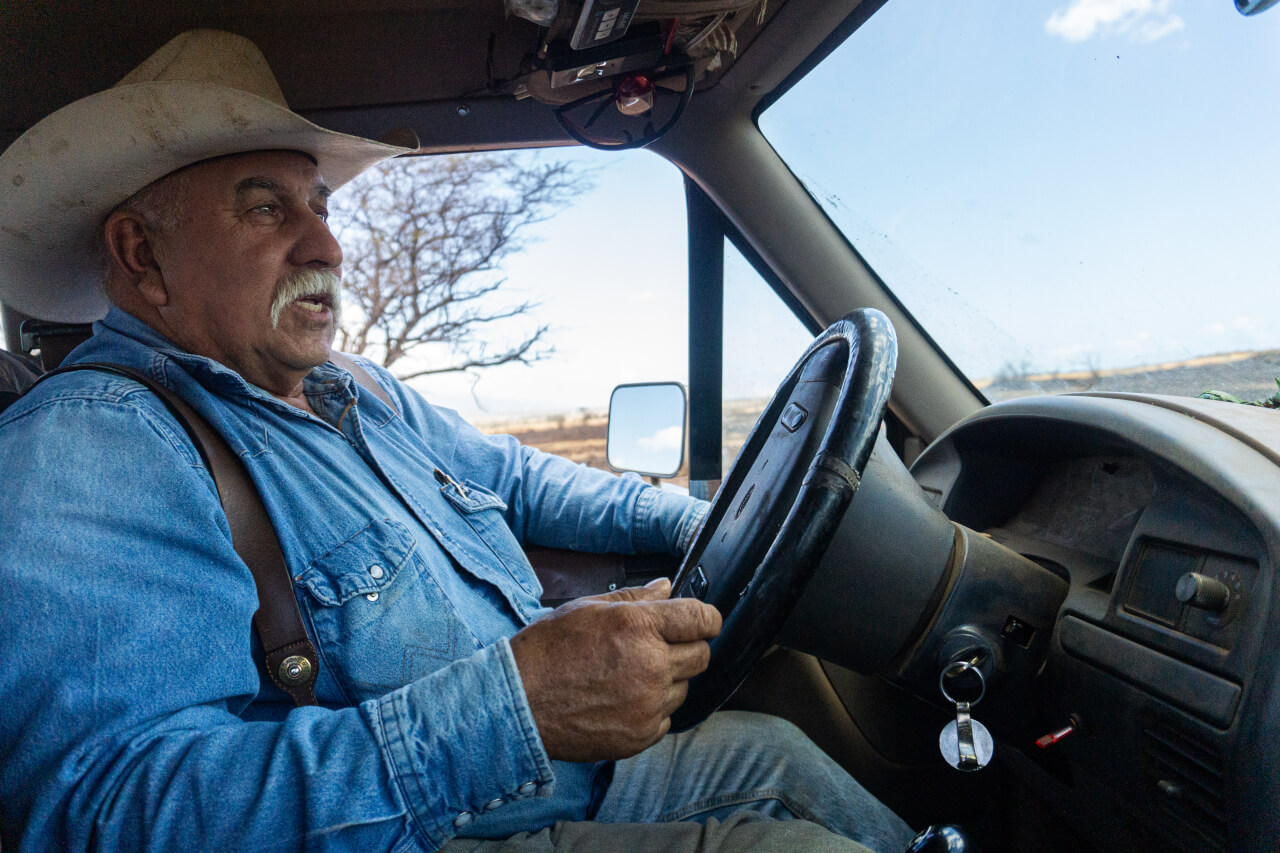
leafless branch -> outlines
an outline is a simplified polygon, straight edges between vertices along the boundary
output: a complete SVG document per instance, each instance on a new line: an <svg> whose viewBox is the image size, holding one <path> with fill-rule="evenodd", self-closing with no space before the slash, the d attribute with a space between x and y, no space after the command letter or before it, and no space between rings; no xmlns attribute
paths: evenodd
<svg viewBox="0 0 1280 853"><path fill-rule="evenodd" d="M567 163L533 164L521 155L472 154L395 160L376 166L347 186L334 204L334 221L343 223L338 233L346 254L343 280L347 306L346 319L337 339L341 349L378 357L387 368L401 362L400 378L477 370L509 363L531 363L551 355L546 324L519 334L515 340L494 340L497 324L527 315L537 304L503 300L504 279L499 274L504 260L525 247L519 235L529 226L549 219L564 202L590 188L589 177L572 172ZM451 357L442 364L424 364L411 357L430 344L441 344Z"/></svg>

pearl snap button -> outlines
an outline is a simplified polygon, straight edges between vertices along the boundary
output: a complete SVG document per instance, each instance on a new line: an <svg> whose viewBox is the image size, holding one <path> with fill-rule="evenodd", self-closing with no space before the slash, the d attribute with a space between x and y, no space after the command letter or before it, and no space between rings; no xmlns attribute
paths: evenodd
<svg viewBox="0 0 1280 853"><path fill-rule="evenodd" d="M533 794L537 788L536 782L529 782L522 785L518 788L518 793L524 796L528 796Z"/></svg>
<svg viewBox="0 0 1280 853"><path fill-rule="evenodd" d="M379 592L371 592L365 596L368 601L372 602L376 602L379 597Z"/></svg>
<svg viewBox="0 0 1280 853"><path fill-rule="evenodd" d="M372 578L379 579L383 577L385 573L383 568L377 564L373 564L368 568L368 572Z"/></svg>
<svg viewBox="0 0 1280 853"><path fill-rule="evenodd" d="M486 811L493 811L502 806L504 801L500 798L489 801L484 807Z"/></svg>
<svg viewBox="0 0 1280 853"><path fill-rule="evenodd" d="M453 824L457 829L465 826L471 822L473 818L472 814L465 811L461 813L454 819Z"/></svg>

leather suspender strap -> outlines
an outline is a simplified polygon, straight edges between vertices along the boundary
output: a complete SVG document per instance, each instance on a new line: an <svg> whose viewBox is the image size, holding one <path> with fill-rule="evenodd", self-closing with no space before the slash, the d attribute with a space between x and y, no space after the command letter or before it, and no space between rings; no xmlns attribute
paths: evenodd
<svg viewBox="0 0 1280 853"><path fill-rule="evenodd" d="M252 620L265 653L265 669L272 683L290 695L297 706L317 704L312 688L319 670L319 656L306 634L289 573L277 537L258 492L240 460L210 424L177 395L139 371L110 363L82 363L62 367L41 376L39 382L55 374L79 370L95 370L117 374L142 384L159 397L190 438L212 476L229 523L234 548L253 575L260 605Z"/></svg>
<svg viewBox="0 0 1280 853"><path fill-rule="evenodd" d="M319 669L319 656L305 631L291 578L275 531L259 495L240 459L206 420L173 392L137 370L112 363L81 363L58 368L41 376L33 386L53 375L78 370L94 370L113 373L138 382L158 396L189 437L214 480L232 535L233 546L253 575L260 605L252 620L265 654L264 668L271 681L290 696L297 706L317 704L313 688ZM392 409L397 410L389 395L365 369L343 353L332 351L330 361L351 373L357 383Z"/></svg>

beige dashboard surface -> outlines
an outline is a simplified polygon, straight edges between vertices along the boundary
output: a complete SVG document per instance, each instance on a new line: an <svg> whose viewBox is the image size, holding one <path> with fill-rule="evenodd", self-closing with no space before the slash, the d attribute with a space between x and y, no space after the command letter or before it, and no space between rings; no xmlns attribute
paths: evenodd
<svg viewBox="0 0 1280 853"><path fill-rule="evenodd" d="M1205 399L1148 394L1115 392L1086 392L1070 396L1081 396L1129 400L1170 410L1210 425L1240 440L1280 465L1280 410Z"/></svg>

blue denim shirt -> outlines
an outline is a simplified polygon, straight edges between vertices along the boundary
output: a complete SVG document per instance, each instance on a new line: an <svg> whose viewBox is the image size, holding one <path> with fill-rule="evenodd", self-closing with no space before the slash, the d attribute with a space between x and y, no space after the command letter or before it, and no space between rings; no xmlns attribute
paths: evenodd
<svg viewBox="0 0 1280 853"><path fill-rule="evenodd" d="M585 816L598 767L549 761L534 724L507 638L541 615L540 586L520 547L524 543L596 552L683 552L703 512L701 503L523 447L510 437L487 437L369 364L396 404L390 409L331 363L315 368L304 383L318 418L282 402L215 362L182 352L140 321L114 309L70 361L110 361L138 368L177 392L214 425L244 462L276 526L304 620L321 656L317 707L298 708L260 676L251 619L258 603L251 573L235 553L213 482L192 445L155 395L133 382L100 372L74 372L43 383L0 417L0 749L0 823L4 849L433 850L455 835L494 837Z"/></svg>

